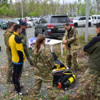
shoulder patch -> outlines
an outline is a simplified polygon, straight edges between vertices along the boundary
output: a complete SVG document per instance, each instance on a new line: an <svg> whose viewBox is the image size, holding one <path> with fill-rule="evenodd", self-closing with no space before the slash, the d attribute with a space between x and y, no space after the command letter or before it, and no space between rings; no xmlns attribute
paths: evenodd
<svg viewBox="0 0 100 100"><path fill-rule="evenodd" d="M15 39L16 43L22 43L20 38L16 35L15 34Z"/></svg>

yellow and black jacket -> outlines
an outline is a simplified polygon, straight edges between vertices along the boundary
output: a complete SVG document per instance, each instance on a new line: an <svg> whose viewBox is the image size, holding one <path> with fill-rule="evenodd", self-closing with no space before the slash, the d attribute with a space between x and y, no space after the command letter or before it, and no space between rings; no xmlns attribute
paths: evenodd
<svg viewBox="0 0 100 100"><path fill-rule="evenodd" d="M11 35L11 37L9 39L9 46L11 50L12 56L12 62L16 64L23 64L21 63L25 62L25 54L23 49L23 45L21 41L21 37L22 36L18 35L15 31L13 35Z"/></svg>

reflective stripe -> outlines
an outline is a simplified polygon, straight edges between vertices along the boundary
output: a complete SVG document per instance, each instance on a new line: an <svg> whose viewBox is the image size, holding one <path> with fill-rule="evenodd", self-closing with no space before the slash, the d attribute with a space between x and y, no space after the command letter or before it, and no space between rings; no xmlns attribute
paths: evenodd
<svg viewBox="0 0 100 100"><path fill-rule="evenodd" d="M20 65L24 63L16 63L13 62L13 64L18 65Z"/></svg>

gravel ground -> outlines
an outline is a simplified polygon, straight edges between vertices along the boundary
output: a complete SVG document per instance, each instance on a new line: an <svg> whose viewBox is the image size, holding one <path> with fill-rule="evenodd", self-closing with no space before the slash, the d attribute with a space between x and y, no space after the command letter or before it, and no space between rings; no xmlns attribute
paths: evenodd
<svg viewBox="0 0 100 100"><path fill-rule="evenodd" d="M0 55L0 97L6 95L8 95L10 90L10 93L12 91L12 87L7 85L6 82L6 76L7 62L6 49L5 48L4 39L3 35L5 30L0 29L0 44L1 48ZM25 86L25 90L32 90L33 88L34 79L33 78L33 70L26 70L28 69L32 67L33 66L29 66L31 65L26 61L24 65L23 72L22 76L21 83L24 83L22 84L27 86ZM28 40L30 37L34 37L34 28L28 28L27 30L27 34ZM77 28L77 29L79 33L79 35L83 35L85 32L85 28L84 27L81 27ZM93 25L90 29L89 27L89 34L97 33L95 32L95 28ZM79 83L77 81L76 84L78 88ZM73 89L72 91L70 88L69 93L73 91ZM0 100L4 100L2 99L0 99Z"/></svg>
<svg viewBox="0 0 100 100"><path fill-rule="evenodd" d="M93 26L89 27L88 30L88 34L96 34L96 28L94 24ZM85 27L78 27L77 29L78 31L79 36L80 35L84 35L85 33Z"/></svg>

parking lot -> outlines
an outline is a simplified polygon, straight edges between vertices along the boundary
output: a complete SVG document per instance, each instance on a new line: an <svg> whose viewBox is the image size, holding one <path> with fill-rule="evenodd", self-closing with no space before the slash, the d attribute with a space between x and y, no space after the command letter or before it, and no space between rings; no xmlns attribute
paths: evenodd
<svg viewBox="0 0 100 100"><path fill-rule="evenodd" d="M5 46L4 41L3 37L4 39L3 35L5 31L5 30L0 29L0 47L1 45L4 52L5 50ZM26 32L27 30L27 37L28 39L35 36L34 35L35 29L34 31L35 27L31 27L33 28L27 28ZM79 27L77 28L76 28L78 32L79 35L84 35L85 33L85 27ZM90 27L88 29L88 33L91 34L96 34L96 32L95 28L96 30L95 26Z"/></svg>

